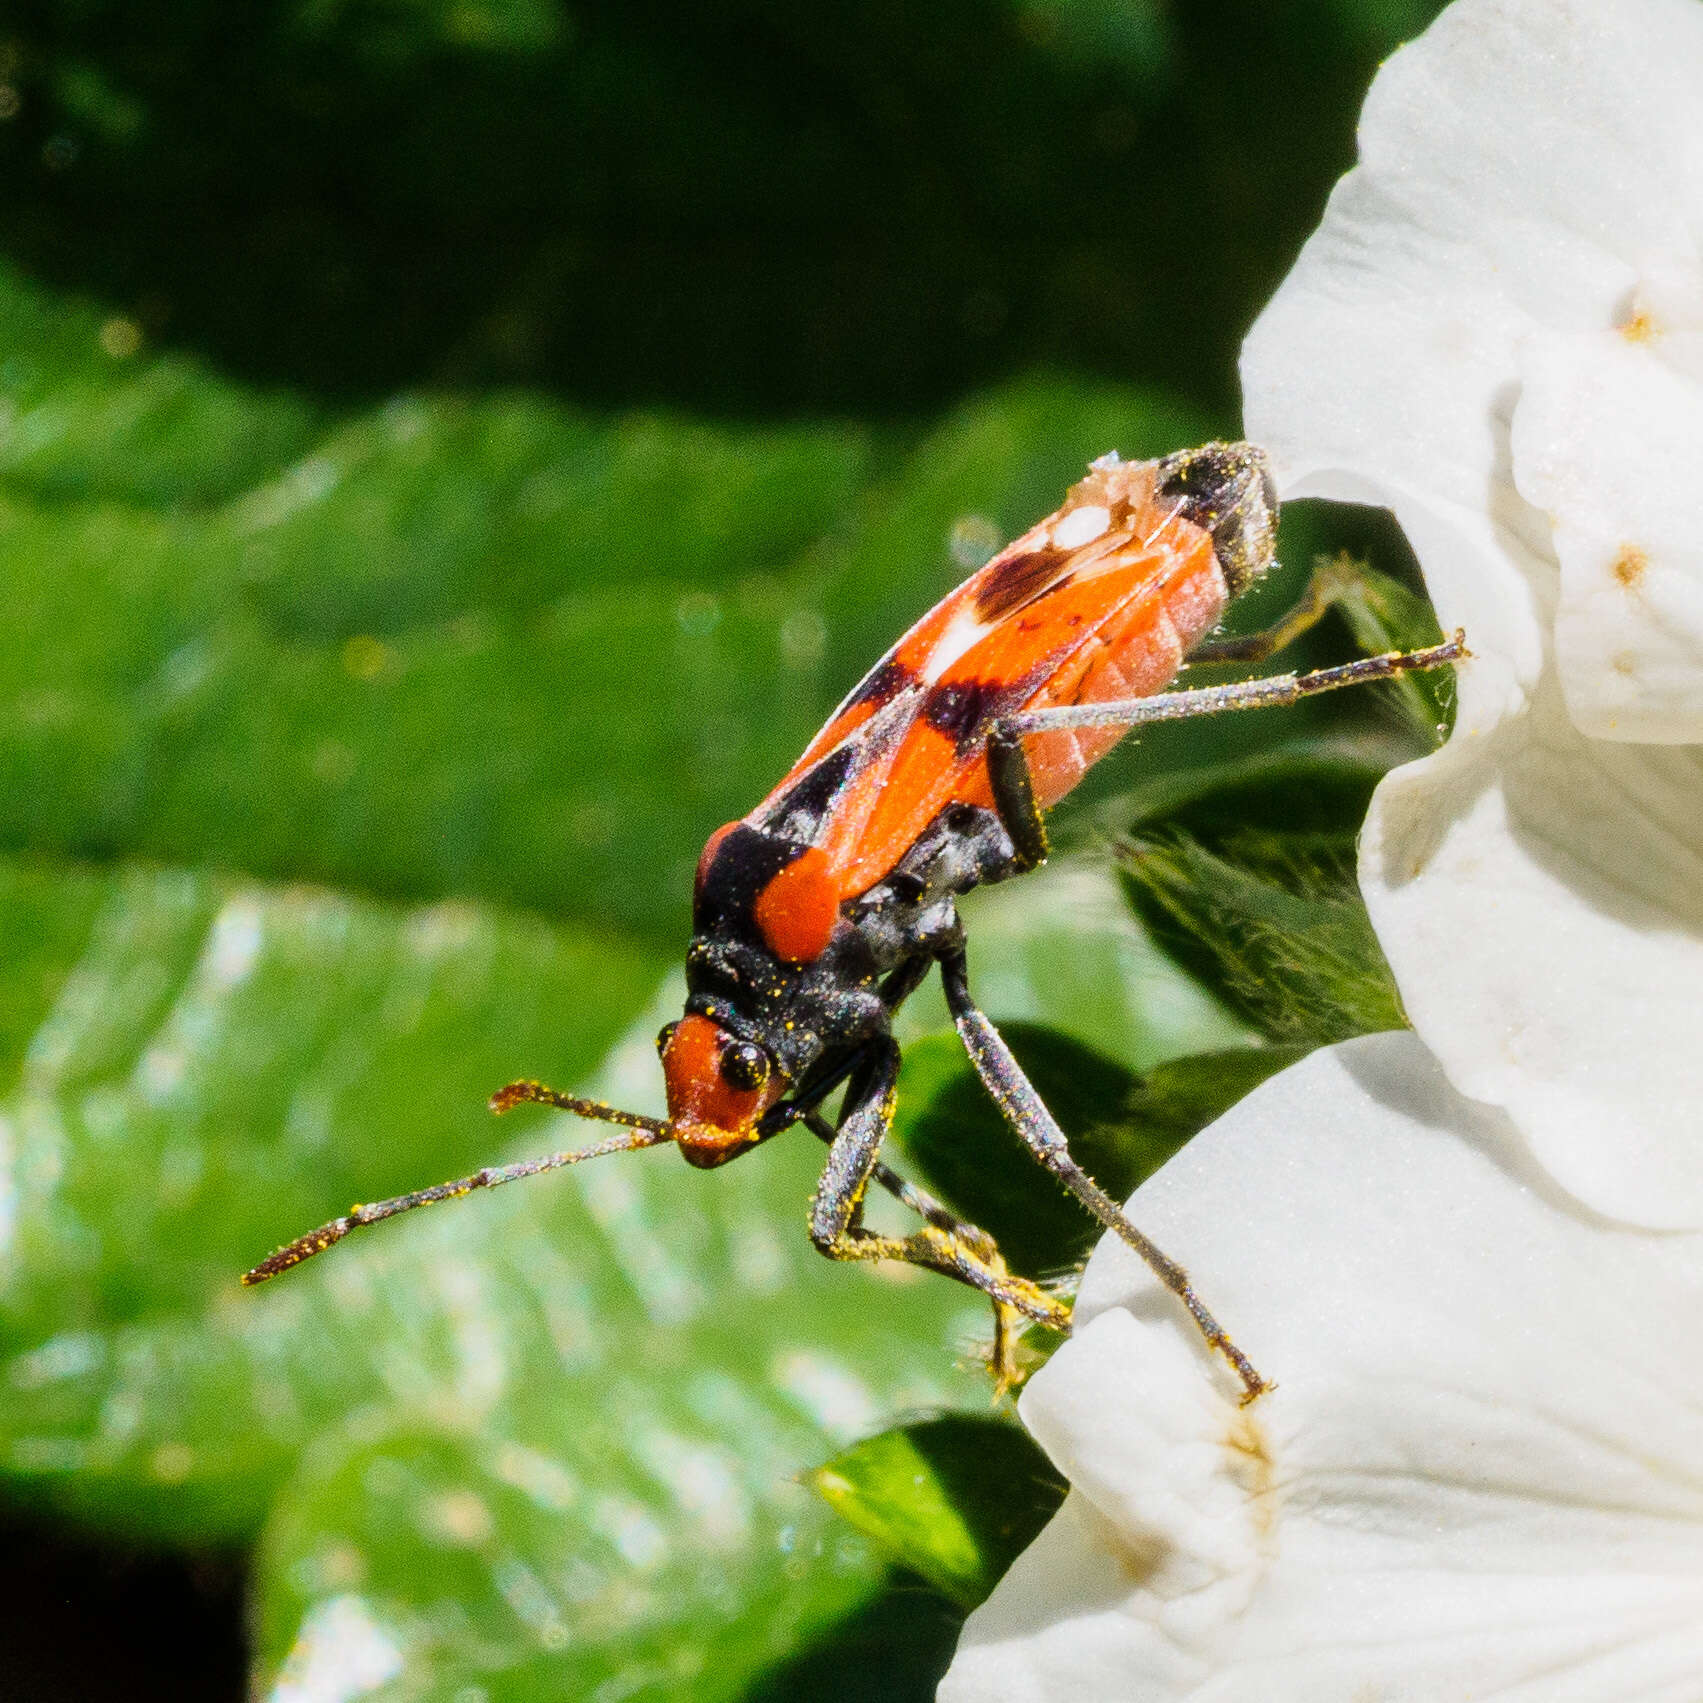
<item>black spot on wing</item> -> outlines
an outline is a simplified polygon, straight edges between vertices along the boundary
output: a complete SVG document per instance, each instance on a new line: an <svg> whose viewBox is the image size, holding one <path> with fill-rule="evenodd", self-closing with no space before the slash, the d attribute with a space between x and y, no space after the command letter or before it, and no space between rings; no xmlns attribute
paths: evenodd
<svg viewBox="0 0 1703 1703"><path fill-rule="evenodd" d="M996 713L997 688L976 680L943 681L931 689L923 703L921 716L926 723L954 741L958 755L964 755L983 736Z"/></svg>
<svg viewBox="0 0 1703 1703"><path fill-rule="evenodd" d="M812 843L835 798L851 774L861 753L855 740L836 747L816 762L764 811L762 819L765 828L779 833L789 840L802 844Z"/></svg>
<svg viewBox="0 0 1703 1703"><path fill-rule="evenodd" d="M897 658L887 658L873 670L846 701L843 710L867 704L880 708L890 702L915 683L916 676L913 670Z"/></svg>
<svg viewBox="0 0 1703 1703"><path fill-rule="evenodd" d="M1027 602L1044 590L1052 587L1068 557L1067 553L1048 547L1015 556L991 565L976 597L975 612L983 620L994 621Z"/></svg>

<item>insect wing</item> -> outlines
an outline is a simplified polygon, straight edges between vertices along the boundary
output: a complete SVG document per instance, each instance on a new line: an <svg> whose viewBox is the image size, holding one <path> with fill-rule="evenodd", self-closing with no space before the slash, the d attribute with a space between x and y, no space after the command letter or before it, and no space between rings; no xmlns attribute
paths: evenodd
<svg viewBox="0 0 1703 1703"><path fill-rule="evenodd" d="M1183 602L1201 604L1209 627L1223 604L1223 586L1205 533L1178 519L1175 503L1154 504L1134 465L1084 480L1063 509L1014 542L922 618L845 700L781 784L748 819L753 824L820 848L841 899L857 895L885 876L948 803L992 804L985 755L988 730L999 717L1022 707L1111 695L1156 690L1175 674L1184 649L1165 608L1183 586ZM1042 803L1061 797L1101 751L1117 738L1047 735L1029 744ZM1133 654L1146 658L1146 666L1127 667Z"/></svg>

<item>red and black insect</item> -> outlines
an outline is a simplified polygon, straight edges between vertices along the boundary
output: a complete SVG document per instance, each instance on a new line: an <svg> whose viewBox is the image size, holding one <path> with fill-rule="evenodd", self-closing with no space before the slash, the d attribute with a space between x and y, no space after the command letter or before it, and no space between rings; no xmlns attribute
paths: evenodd
<svg viewBox="0 0 1703 1703"><path fill-rule="evenodd" d="M1069 1309L1034 1283L1008 1271L993 1240L885 1166L879 1154L892 1117L900 1061L892 1014L937 965L956 1027L977 1073L1040 1163L1152 1267L1254 1396L1265 1384L1192 1289L1185 1272L1149 1241L1070 1156L1063 1133L972 996L957 898L967 890L1034 869L1048 854L1042 815L1136 724L1294 701L1317 692L1453 662L1466 654L1461 636L1427 650L1362 659L1334 669L1182 691L1165 691L1187 661L1255 660L1279 648L1324 610L1318 593L1266 634L1210 644L1227 604L1272 565L1277 503L1263 454L1247 444L1215 444L1148 462L1100 459L1057 511L1007 547L920 620L850 694L781 782L748 816L712 834L698 866L685 1014L659 1036L669 1116L651 1120L523 1081L493 1096L494 1110L536 1100L625 1128L590 1148L501 1167L382 1203L360 1207L276 1252L244 1278L258 1283L327 1248L354 1228L426 1204L598 1155L671 1142L697 1167L717 1166L801 1122L831 1147L809 1218L812 1242L834 1260L898 1259L938 1270L984 1292L995 1305L995 1375L1011 1378L1013 1327L1019 1317L1064 1328ZM862 1225L863 1198L872 1181L915 1210L924 1222L912 1235L882 1235ZM820 1110L842 1085L846 1092L834 1122Z"/></svg>

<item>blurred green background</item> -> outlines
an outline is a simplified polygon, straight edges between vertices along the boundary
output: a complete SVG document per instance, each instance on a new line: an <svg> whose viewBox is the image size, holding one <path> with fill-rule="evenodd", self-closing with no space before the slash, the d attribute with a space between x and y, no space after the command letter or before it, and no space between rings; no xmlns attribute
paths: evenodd
<svg viewBox="0 0 1703 1703"><path fill-rule="evenodd" d="M802 1235L815 1158L803 1137L712 1177L648 1154L387 1228L259 1293L237 1290L237 1271L341 1207L573 1136L560 1121L489 1125L484 1095L522 1073L655 1105L651 1035L676 1002L692 864L709 830L750 807L887 641L1111 446L1138 455L1237 431L1236 347L1352 158L1354 113L1379 58L1430 18L1432 0L1003 0L670 6L639 0L179 0L172 7L19 0L0 13L0 1641L0 1698L351 1700L928 1698L962 1610L884 1558L800 1481L837 1447L919 1412L987 1412L980 1310L948 1284L828 1268ZM1127 1069L1249 1038L1249 1023L1160 955L1120 899L1100 834L1134 777L1327 734L1383 738L1363 705L1150 737L1060 813L1057 867L978 903L971 961L993 1015L1047 1022ZM1314 552L1350 543L1395 566L1400 545L1373 517L1296 512L1284 533L1291 572L1247 619L1281 606Z"/></svg>

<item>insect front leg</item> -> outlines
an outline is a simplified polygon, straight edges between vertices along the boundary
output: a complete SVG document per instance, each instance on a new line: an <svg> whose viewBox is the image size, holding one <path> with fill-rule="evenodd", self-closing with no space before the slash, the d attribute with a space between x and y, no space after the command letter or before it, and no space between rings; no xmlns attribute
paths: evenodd
<svg viewBox="0 0 1703 1703"><path fill-rule="evenodd" d="M873 1181L930 1225L958 1239L975 1256L1000 1275L1010 1275L993 1235L956 1215L940 1201L883 1162L877 1161L871 1173ZM995 1325L990 1362L1000 1394L1017 1381L1015 1350L1023 1315L1015 1306L991 1296ZM822 1141L831 1146L838 1132L820 1113L810 1112L802 1120Z"/></svg>
<svg viewBox="0 0 1703 1703"><path fill-rule="evenodd" d="M1194 1291L1185 1270L1140 1231L1070 1155L1065 1136L991 1022L976 1005L969 989L965 954L961 948L941 960L941 973L949 1007L971 1063L1006 1118L1040 1162L1104 1225L1133 1249L1189 1312L1208 1344L1228 1361L1245 1388L1244 1402L1253 1400L1269 1386Z"/></svg>
<svg viewBox="0 0 1703 1703"><path fill-rule="evenodd" d="M1274 624L1251 634L1205 642L1195 647L1186 660L1191 664L1265 661L1313 627L1349 587L1342 570L1335 562L1320 560L1299 601Z"/></svg>
<svg viewBox="0 0 1703 1703"><path fill-rule="evenodd" d="M846 1109L837 1132L815 1117L806 1121L831 1140L829 1158L811 1205L810 1235L818 1250L835 1261L893 1259L938 1271L984 1293L995 1310L994 1374L1001 1391L1015 1380L1013 1314L1027 1317L1061 1332L1069 1328L1069 1309L1032 1283L1009 1272L991 1236L961 1220L927 1194L888 1169L879 1159L879 1150L891 1124L899 1060L898 1045L888 1037L873 1045L850 1081ZM862 1225L863 1200L872 1179L924 1216L925 1228L908 1236L887 1236Z"/></svg>

